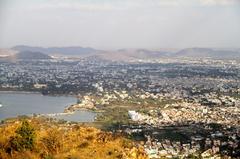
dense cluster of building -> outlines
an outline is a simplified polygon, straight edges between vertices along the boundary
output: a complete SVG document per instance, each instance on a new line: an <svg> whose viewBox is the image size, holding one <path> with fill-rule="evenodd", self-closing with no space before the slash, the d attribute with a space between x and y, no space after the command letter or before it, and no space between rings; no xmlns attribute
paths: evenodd
<svg viewBox="0 0 240 159"><path fill-rule="evenodd" d="M224 136L228 139L222 141L223 135L221 134L215 134L219 136L212 136L209 138L204 138L200 136L192 137L190 141L186 143L183 143L179 141L174 141L168 140L166 139L162 141L158 141L157 139L152 140L150 136L147 136L147 140L145 144L144 143L145 150L151 159L152 158L163 158L161 157L171 158L178 157L187 158L191 156L194 156L198 158L202 157L203 158L217 158L221 159L224 156L229 157L229 156L237 158L237 156L238 158L240 153L239 148L239 142L236 140L239 140L239 134L234 136Z"/></svg>
<svg viewBox="0 0 240 159"><path fill-rule="evenodd" d="M129 63L105 61L97 59L67 60L62 60L52 59L50 60L39 60L19 61L15 63L5 62L0 62L0 90L40 91L44 94L74 94L82 97L77 104L66 108L64 113L71 113L80 108L95 109L99 106L106 106L117 101L124 104L132 104L139 105L138 109L129 110L128 113L133 123L125 126L123 124L121 130L128 135L142 137L145 142L144 147L150 158L185 156L195 155L203 157L215 156L215 158L224 155L233 157L240 156L240 79L240 63L225 61L213 61L209 60L205 61L155 61L135 62ZM141 105L154 106L150 109L140 110Z"/></svg>
<svg viewBox="0 0 240 159"><path fill-rule="evenodd" d="M237 105L233 107L228 107L224 106L218 107L217 106L213 107L203 106L199 104L187 103L177 103L175 104L167 105L163 108L159 108L155 110L151 110L146 114L142 114L135 111L129 111L129 114L132 120L142 123L144 123L155 126L170 125L186 124L197 123L216 123L226 125L236 126L240 125L240 103Z"/></svg>
<svg viewBox="0 0 240 159"><path fill-rule="evenodd" d="M170 105L160 110L152 110L144 114L133 110L128 112L131 119L136 122L140 125L149 125L147 128L145 126L136 128L131 126L124 130L129 134L135 134L142 133L148 141L144 144L147 153L152 157L149 158L168 157L170 158L178 156L184 156L195 155L205 157L219 157L224 155L229 156L236 157L240 155L240 126L240 106L239 104L234 107L211 107L187 103L179 103ZM178 127L180 129L187 125L192 131L188 136L186 141L179 140L174 142L173 141L164 139L158 140L158 135L155 136L151 134L158 134L159 130L154 132L154 129L158 129L169 126L169 125ZM149 128L149 126L152 127L151 133L144 131ZM145 135L150 134L152 135Z"/></svg>
<svg viewBox="0 0 240 159"><path fill-rule="evenodd" d="M210 99L207 95L207 93L229 93L229 89L233 93L238 91L240 84L239 80L240 76L240 66L236 64L226 63L221 63L217 65L214 63L210 64L194 63L125 63L86 59L78 61L70 60L58 60L41 60L19 61L15 63L4 62L0 62L0 89L31 90L36 90L41 91L46 94L66 94L91 93L105 91L123 90L128 91L138 91L154 93L167 93L174 97L175 96L180 96L193 100L197 99L208 104L212 104L212 101L205 101L206 98Z"/></svg>

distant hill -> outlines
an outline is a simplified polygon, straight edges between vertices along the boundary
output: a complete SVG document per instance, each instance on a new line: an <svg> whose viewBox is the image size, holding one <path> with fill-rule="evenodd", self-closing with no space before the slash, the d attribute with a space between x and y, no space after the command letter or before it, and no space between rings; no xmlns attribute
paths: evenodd
<svg viewBox="0 0 240 159"><path fill-rule="evenodd" d="M19 59L24 60L24 59L28 60L33 59L51 59L51 58L50 56L40 52L24 51L20 51L22 52L16 53L15 55L11 55L16 59Z"/></svg>
<svg viewBox="0 0 240 159"><path fill-rule="evenodd" d="M36 47L21 45L19 45L12 48L12 50L23 52L21 51L24 51L41 52L50 55L61 55L71 57L71 56L78 57L84 57L82 58L91 57L97 57L103 59L112 60L116 60L116 61L120 60L124 60L141 59L149 59L156 58L167 57L172 53L164 50L159 51L143 49L122 49L110 51L111 50L100 50L88 47L51 47L47 48L41 47Z"/></svg>
<svg viewBox="0 0 240 159"><path fill-rule="evenodd" d="M78 56L94 53L98 52L101 50L97 50L89 47L51 47L47 48L41 47L36 47L21 45L19 45L14 47L11 49L18 51L24 51L41 52L50 55L54 54L58 54L68 56Z"/></svg>
<svg viewBox="0 0 240 159"><path fill-rule="evenodd" d="M200 58L205 58L222 59L239 59L240 57L240 51L236 49L220 49L202 48L188 48L179 51L172 56L177 57L183 57Z"/></svg>
<svg viewBox="0 0 240 159"><path fill-rule="evenodd" d="M175 52L164 50L156 50L138 49L118 49L120 50L112 51L106 51L97 55L100 55L98 56L104 59L114 60L121 61L135 60L138 59L153 59L160 58L169 57Z"/></svg>
<svg viewBox="0 0 240 159"><path fill-rule="evenodd" d="M100 50L88 47L78 47L80 46L72 47L51 47L47 48L41 47L36 47L21 45L12 48L12 50L22 52L27 51L45 53L43 54L58 56L87 58L90 57L97 57L100 59L118 61L125 61L143 59L148 59L171 58L201 58L224 59L240 59L240 49L224 49L202 48L186 48L181 50L171 49L160 49L156 50L140 49L130 49L108 50Z"/></svg>

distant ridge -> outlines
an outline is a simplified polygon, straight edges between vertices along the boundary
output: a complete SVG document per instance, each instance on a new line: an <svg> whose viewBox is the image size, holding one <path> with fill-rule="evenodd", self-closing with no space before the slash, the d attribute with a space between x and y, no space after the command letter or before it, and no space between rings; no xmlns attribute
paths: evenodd
<svg viewBox="0 0 240 159"><path fill-rule="evenodd" d="M183 57L200 58L205 58L222 59L239 59L240 57L240 51L236 49L220 49L202 48L188 48L181 50L174 54L175 57Z"/></svg>
<svg viewBox="0 0 240 159"><path fill-rule="evenodd" d="M37 52L43 53L48 55L59 56L57 55L68 57L78 57L82 58L91 57L98 57L99 59L117 61L124 61L144 59L150 59L173 58L190 58L194 59L199 58L225 59L240 59L240 49L226 49L204 48L197 48L199 47L191 48L186 48L181 50L167 49L150 50L146 49L130 49L108 50L99 50L94 48L77 46L73 47L51 47L47 48L41 47L35 47L23 45L19 45L12 48L12 50L20 52L26 51Z"/></svg>
<svg viewBox="0 0 240 159"><path fill-rule="evenodd" d="M15 59L19 59L23 60L26 59L24 60L37 59L51 59L51 57L43 53L39 52L26 51L22 51L18 53L14 54L16 55L12 55Z"/></svg>
<svg viewBox="0 0 240 159"><path fill-rule="evenodd" d="M51 47L47 48L41 47L35 47L23 45L19 45L14 47L11 49L18 51L24 51L41 52L50 55L50 54L54 54L69 55L69 56L74 55L85 55L87 54L99 52L101 50L97 50L89 47L77 47L79 46L73 47Z"/></svg>

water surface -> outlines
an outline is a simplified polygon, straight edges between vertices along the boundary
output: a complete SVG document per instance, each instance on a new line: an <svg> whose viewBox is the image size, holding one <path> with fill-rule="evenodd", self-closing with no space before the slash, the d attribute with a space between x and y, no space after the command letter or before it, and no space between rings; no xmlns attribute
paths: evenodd
<svg viewBox="0 0 240 159"><path fill-rule="evenodd" d="M65 107L76 103L76 99L75 97L67 96L43 96L42 94L36 93L31 93L9 92L0 92L0 103L3 107L0 107L0 120L21 115L41 114L62 113ZM77 111L76 113L69 115L65 115L57 116L57 118L63 119L71 121L87 122L91 122L94 120L95 114L95 113L87 111Z"/></svg>

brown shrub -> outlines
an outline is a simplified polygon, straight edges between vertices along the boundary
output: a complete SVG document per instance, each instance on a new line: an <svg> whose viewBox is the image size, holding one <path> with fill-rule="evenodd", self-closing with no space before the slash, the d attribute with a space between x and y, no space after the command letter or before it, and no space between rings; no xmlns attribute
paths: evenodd
<svg viewBox="0 0 240 159"><path fill-rule="evenodd" d="M47 135L41 139L41 141L43 145L43 147L45 147L48 153L53 154L58 154L62 147L61 145L62 141L61 143L62 136L61 132L56 129L51 129L47 131Z"/></svg>

